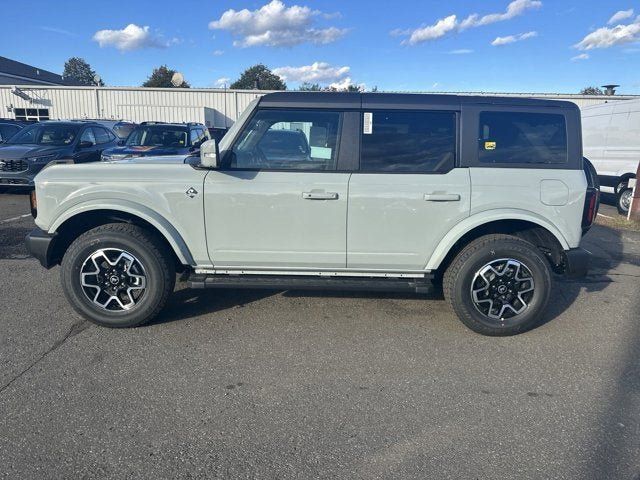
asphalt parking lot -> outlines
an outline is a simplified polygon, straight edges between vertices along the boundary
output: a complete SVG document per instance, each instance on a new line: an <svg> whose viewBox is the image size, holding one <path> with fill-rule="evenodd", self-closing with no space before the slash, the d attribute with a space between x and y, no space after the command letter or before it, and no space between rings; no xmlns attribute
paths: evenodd
<svg viewBox="0 0 640 480"><path fill-rule="evenodd" d="M576 281L556 280L551 309L542 326L521 336L488 339L466 330L439 296L250 291L176 291L166 312L152 325L132 330L108 330L83 321L66 303L58 280L59 268L47 272L23 250L22 239L33 226L26 195L0 195L0 478L427 478L640 479L640 234L596 225L584 240L595 256L594 269L587 279ZM605 206L602 213L616 215L613 207Z"/></svg>

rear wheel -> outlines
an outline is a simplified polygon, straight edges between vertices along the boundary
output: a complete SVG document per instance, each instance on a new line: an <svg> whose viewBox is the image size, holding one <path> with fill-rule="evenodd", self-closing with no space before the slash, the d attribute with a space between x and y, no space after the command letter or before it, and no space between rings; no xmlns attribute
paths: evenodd
<svg viewBox="0 0 640 480"><path fill-rule="evenodd" d="M532 329L541 319L549 299L551 288L551 277L549 265L546 260L536 247L523 239L514 236L497 234L481 237L473 241L458 254L445 273L443 288L446 297L460 319L468 328L483 335L498 336L514 335Z"/></svg>
<svg viewBox="0 0 640 480"><path fill-rule="evenodd" d="M165 304L175 285L175 268L168 249L155 235L135 225L117 223L100 226L85 233L73 242L65 254L61 264L61 278L65 295L75 310L90 321L106 327L134 327L146 323L156 316Z"/></svg>
<svg viewBox="0 0 640 480"><path fill-rule="evenodd" d="M627 215L630 209L633 192L632 188L628 187L628 183L618 188L617 198L617 202L616 204L618 212L622 215Z"/></svg>

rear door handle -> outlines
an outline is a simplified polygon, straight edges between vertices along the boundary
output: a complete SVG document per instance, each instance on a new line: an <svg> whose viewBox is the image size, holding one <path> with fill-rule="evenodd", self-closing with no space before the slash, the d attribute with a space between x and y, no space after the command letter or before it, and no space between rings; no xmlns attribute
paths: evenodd
<svg viewBox="0 0 640 480"><path fill-rule="evenodd" d="M437 202L447 202L460 201L462 197L458 194L434 193L430 194L424 194L424 201Z"/></svg>
<svg viewBox="0 0 640 480"><path fill-rule="evenodd" d="M336 200L340 197L337 192L317 192L311 191L313 192L302 192L302 199L317 200Z"/></svg>

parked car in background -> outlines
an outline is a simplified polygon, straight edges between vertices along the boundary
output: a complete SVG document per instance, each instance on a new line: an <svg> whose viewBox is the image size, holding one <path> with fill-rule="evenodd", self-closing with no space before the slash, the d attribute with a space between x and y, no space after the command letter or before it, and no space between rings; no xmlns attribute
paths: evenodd
<svg viewBox="0 0 640 480"><path fill-rule="evenodd" d="M130 165L100 163L70 167L53 165L38 175L32 202L38 228L27 237L28 250L47 268L60 263L63 289L71 305L85 318L108 327L133 327L149 321L161 310L174 288L177 270L193 288L348 289L425 292L438 282L459 318L470 329L486 335L513 335L535 327L543 318L553 290L554 273L578 276L587 273L590 254L579 247L597 212L598 191L582 154L579 110L574 103L515 98L431 95L279 92L254 100L219 144L212 140L202 144L198 166L131 159Z"/></svg>
<svg viewBox="0 0 640 480"><path fill-rule="evenodd" d="M618 211L623 214L627 214L629 210L632 196L632 180L635 179L640 159L640 100L626 100L587 107L582 110L582 122L584 151L585 155L593 164L596 169L603 191L608 187L616 194Z"/></svg>
<svg viewBox="0 0 640 480"><path fill-rule="evenodd" d="M0 143L4 143L12 136L20 130L26 126L34 122L21 121L12 119L0 119Z"/></svg>
<svg viewBox="0 0 640 480"><path fill-rule="evenodd" d="M95 122L87 121L45 121L28 126L19 131L4 143L0 145L0 185L32 186L35 175L43 169L45 165L53 161L72 163L81 163L99 161L102 151L117 145L117 137L111 130Z"/></svg>
<svg viewBox="0 0 640 480"><path fill-rule="evenodd" d="M106 161L120 160L135 157L174 155L197 155L201 144L210 139L209 132L204 125L197 123L184 123L142 122L128 136L123 145L104 151L101 160Z"/></svg>
<svg viewBox="0 0 640 480"><path fill-rule="evenodd" d="M214 139L219 143L222 139L228 130L227 128L211 127L207 128L211 138L212 139Z"/></svg>
<svg viewBox="0 0 640 480"><path fill-rule="evenodd" d="M134 122L123 120L94 119L83 119L86 121L91 121L99 124L110 129L118 138L120 140L125 140L128 136L135 128L138 125Z"/></svg>

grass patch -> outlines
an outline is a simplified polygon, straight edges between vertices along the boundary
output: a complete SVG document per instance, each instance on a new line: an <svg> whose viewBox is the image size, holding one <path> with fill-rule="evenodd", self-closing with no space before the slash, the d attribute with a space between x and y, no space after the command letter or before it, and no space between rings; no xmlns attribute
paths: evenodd
<svg viewBox="0 0 640 480"><path fill-rule="evenodd" d="M595 223L597 224L605 226L612 228L623 230L627 230L640 232L640 222L631 220L627 220L625 216L619 215L612 218L601 216L603 215L597 215Z"/></svg>

